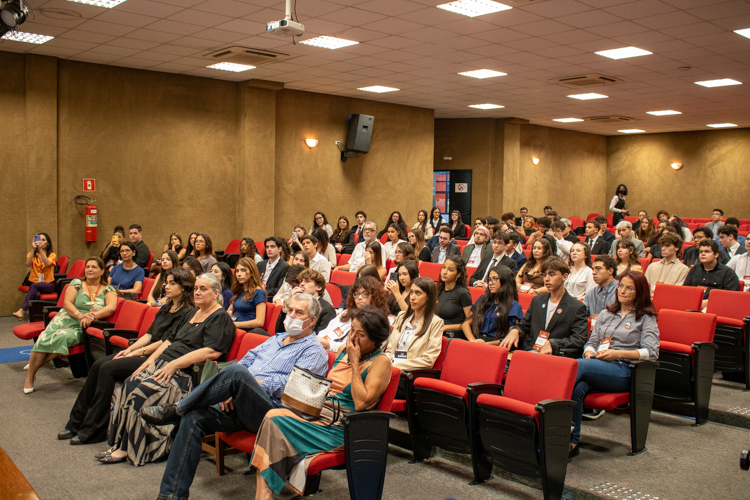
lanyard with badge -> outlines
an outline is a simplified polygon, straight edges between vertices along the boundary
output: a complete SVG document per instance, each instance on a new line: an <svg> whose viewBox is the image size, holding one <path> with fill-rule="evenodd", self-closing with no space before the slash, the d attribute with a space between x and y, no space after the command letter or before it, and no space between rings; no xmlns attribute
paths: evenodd
<svg viewBox="0 0 750 500"><path fill-rule="evenodd" d="M622 317L615 327L611 330L611 334L608 336L606 336L606 327L604 328L605 332L604 336L601 341L597 350L597 355L610 349L611 342L615 332L620 325L624 321L626 316L631 313L629 313L623 316ZM625 329L630 329L632 324L628 321L625 325ZM611 320L610 324L613 322Z"/></svg>
<svg viewBox="0 0 750 500"><path fill-rule="evenodd" d="M344 323L338 326L332 330L334 331L326 335L332 340L337 341L339 340L348 334L351 328L351 321Z"/></svg>
<svg viewBox="0 0 750 500"><path fill-rule="evenodd" d="M408 345L407 339L409 339L416 329L417 325L413 325L409 322L409 326L405 326L397 344L397 349L394 356L395 359L407 359L407 355Z"/></svg>

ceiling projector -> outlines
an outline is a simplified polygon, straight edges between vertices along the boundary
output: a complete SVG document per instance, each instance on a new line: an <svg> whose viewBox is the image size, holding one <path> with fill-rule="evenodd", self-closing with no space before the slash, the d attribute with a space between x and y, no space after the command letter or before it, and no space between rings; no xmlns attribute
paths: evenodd
<svg viewBox="0 0 750 500"><path fill-rule="evenodd" d="M300 36L305 33L305 28L303 24L294 21L287 18L279 21L275 21L267 23L267 32L277 34L283 37L292 36Z"/></svg>

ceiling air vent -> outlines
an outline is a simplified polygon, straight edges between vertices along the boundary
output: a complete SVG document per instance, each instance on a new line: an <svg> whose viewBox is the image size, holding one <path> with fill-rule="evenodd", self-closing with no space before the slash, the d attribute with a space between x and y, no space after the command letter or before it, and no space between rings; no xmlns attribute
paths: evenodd
<svg viewBox="0 0 750 500"><path fill-rule="evenodd" d="M633 118L624 116L616 115L611 115L609 116L602 116L584 117L584 120L599 123L617 123L637 121Z"/></svg>
<svg viewBox="0 0 750 500"><path fill-rule="evenodd" d="M254 49L236 46L225 48L203 55L204 58L217 62L223 62L247 65L258 66L274 62L282 61L291 57L287 54L278 53L259 49Z"/></svg>
<svg viewBox="0 0 750 500"><path fill-rule="evenodd" d="M579 88L595 86L610 85L622 82L622 79L610 76L599 74L587 74L583 75L569 76L551 79L550 82L551 82L567 86L573 88Z"/></svg>

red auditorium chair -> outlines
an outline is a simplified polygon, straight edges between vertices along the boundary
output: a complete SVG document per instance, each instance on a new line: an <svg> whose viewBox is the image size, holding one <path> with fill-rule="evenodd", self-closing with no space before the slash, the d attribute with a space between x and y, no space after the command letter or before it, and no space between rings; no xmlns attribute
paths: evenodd
<svg viewBox="0 0 750 500"><path fill-rule="evenodd" d="M250 333L240 329L236 329L235 335L231 346L227 354L227 361L232 361L237 359L237 356L241 349L241 345L244 337ZM218 363L211 360L209 361L197 363L192 366L192 371L190 374L192 378L194 387L199 385L203 369L206 363Z"/></svg>
<svg viewBox="0 0 750 500"><path fill-rule="evenodd" d="M40 294L40 300L46 300L53 301L57 300L61 290L74 279L84 277L85 267L85 260L78 260L73 263L66 275L62 276L56 275L55 288L55 292L47 294ZM28 292L28 287L19 287L21 291L25 288L25 292Z"/></svg>
<svg viewBox="0 0 750 500"><path fill-rule="evenodd" d="M46 327L49 322L48 312L45 308L56 306L58 310L63 308L65 292L68 286L65 285L56 303L48 300L40 300L30 301L29 306L29 323L21 324L13 328L14 335L20 339L37 341L36 339Z"/></svg>
<svg viewBox="0 0 750 500"><path fill-rule="evenodd" d="M347 271L333 270L331 274L331 283L335 283L341 285L352 285L356 278L356 273Z"/></svg>
<svg viewBox="0 0 750 500"><path fill-rule="evenodd" d="M255 241L255 244L257 252L261 257L263 257L265 253L265 245L264 241Z"/></svg>
<svg viewBox="0 0 750 500"><path fill-rule="evenodd" d="M593 220L598 216L602 214L598 213L590 213L586 218L586 222L588 222Z"/></svg>
<svg viewBox="0 0 750 500"><path fill-rule="evenodd" d="M438 263L422 262L419 265L419 271L420 277L427 277L432 279L436 282L438 281L440 273L442 269L443 265Z"/></svg>
<svg viewBox="0 0 750 500"><path fill-rule="evenodd" d="M83 344L86 357L86 361L89 367L99 359L109 354L106 350L106 343L104 337L104 330L110 329L138 331L141 325L143 318L150 307L146 304L139 302L127 300L123 302L120 313L114 324L97 320L93 321L90 326L83 330Z"/></svg>
<svg viewBox="0 0 750 500"><path fill-rule="evenodd" d="M472 454L476 441L469 435L469 401L474 397L471 384L478 382L498 384L502 382L509 350L501 347L455 339L450 345L441 370L429 369L410 370L407 377L407 411L414 462L428 460L435 446L455 453Z"/></svg>
<svg viewBox="0 0 750 500"><path fill-rule="evenodd" d="M472 232L472 228L470 224L466 224L465 226L464 235L463 237L467 239L469 239L471 236Z"/></svg>
<svg viewBox="0 0 750 500"><path fill-rule="evenodd" d="M61 256L57 258L56 263L54 277L55 281L61 278L65 277L69 260L68 256ZM24 294L28 293L30 286L20 285L17 289ZM45 298L41 300L46 300Z"/></svg>
<svg viewBox="0 0 750 500"><path fill-rule="evenodd" d="M155 253L151 252L150 253L149 259L145 267L146 271L146 273L147 275L149 271L148 270L150 269L154 259L154 254Z"/></svg>
<svg viewBox="0 0 750 500"><path fill-rule="evenodd" d="M466 271L467 281L468 283L468 279L473 275L477 268L478 267L470 266L466 266Z"/></svg>
<svg viewBox="0 0 750 500"><path fill-rule="evenodd" d="M493 465L515 474L542 479L544 499L561 499L564 487L570 444L570 425L575 404L571 399L577 373L578 361L573 359L554 356L541 356L527 351L515 351L502 394L500 386L492 384L472 384L475 398L471 400L470 415L471 430L470 434L476 441L472 462L475 473L475 484L486 481L490 478Z"/></svg>
<svg viewBox="0 0 750 500"><path fill-rule="evenodd" d="M528 247L530 248L524 248L524 250L523 251L527 259L530 258L532 250L532 248Z"/></svg>
<svg viewBox="0 0 750 500"><path fill-rule="evenodd" d="M272 303L266 302L266 315L263 327L262 328L268 332L268 335L271 336L275 335L275 330L276 322L283 308Z"/></svg>
<svg viewBox="0 0 750 500"><path fill-rule="evenodd" d="M649 259L647 258L639 258L640 263L642 268L642 272L645 274L647 268L649 264Z"/></svg>
<svg viewBox="0 0 750 500"><path fill-rule="evenodd" d="M149 307L144 315L138 330L128 330L112 328L103 330L106 354L109 355L114 354L129 347L133 343L147 333L152 324L157 313L161 309L157 307Z"/></svg>
<svg viewBox="0 0 750 500"><path fill-rule="evenodd" d="M518 296L518 301L521 306L524 313L527 311L535 295L532 295L524 293L519 293Z"/></svg>
<svg viewBox="0 0 750 500"><path fill-rule="evenodd" d="M241 239L232 239L226 248L220 256L223 261L227 263L231 268L234 268L239 258L240 247Z"/></svg>
<svg viewBox="0 0 750 500"><path fill-rule="evenodd" d="M645 451L645 447L653 401L656 369L659 363L646 360L628 360L631 371L630 392L615 393L593 392L588 394L583 403L583 408L610 411L608 412L630 414L631 446L631 452L627 455L635 455Z"/></svg>
<svg viewBox="0 0 750 500"><path fill-rule="evenodd" d="M380 242L384 244L385 244L388 238L388 234L386 233L384 233L380 238Z"/></svg>
<svg viewBox="0 0 750 500"><path fill-rule="evenodd" d="M695 425L699 426L707 421L708 417L714 367L714 357L717 346L713 342L717 319L716 315L696 312L687 312L665 309L658 315L658 322L660 342L659 365L656 370L655 389L655 397L662 400L693 403L695 407Z"/></svg>
<svg viewBox="0 0 750 500"><path fill-rule="evenodd" d="M613 221L613 215L615 215L611 213L606 216L606 218L608 223L608 227L612 227L614 226Z"/></svg>
<svg viewBox="0 0 750 500"><path fill-rule="evenodd" d="M463 254L464 249L467 245L468 244L468 240L457 240L457 243L456 241L460 253Z"/></svg>
<svg viewBox="0 0 750 500"><path fill-rule="evenodd" d="M385 279L387 279L389 275L391 270L395 265L395 261L392 259L388 259L387 258L385 267L386 269L386 275Z"/></svg>
<svg viewBox="0 0 750 500"><path fill-rule="evenodd" d="M332 282L327 284L326 289L331 299L334 308L338 308L341 303L343 299L341 290L337 284Z"/></svg>
<svg viewBox="0 0 750 500"><path fill-rule="evenodd" d="M693 287L663 284L657 284L654 291L653 298L653 304L657 313L664 309L668 309L684 311L700 311L704 295L704 290L699 287Z"/></svg>
<svg viewBox="0 0 750 500"><path fill-rule="evenodd" d="M484 293L486 290L485 288L481 288L469 286L468 289L470 292L472 298L472 302L476 302Z"/></svg>
<svg viewBox="0 0 750 500"><path fill-rule="evenodd" d="M446 356L451 339L447 337L443 336L442 339L441 351L433 367L434 370L441 371ZM406 400L394 399L390 411L395 412L406 412ZM404 371L401 376L406 380L408 376L408 372Z"/></svg>
<svg viewBox="0 0 750 500"><path fill-rule="evenodd" d="M750 329L750 294L742 292L721 290L716 289L711 291L707 307L707 313L717 315L717 324L714 339L717 349L715 361L715 371L721 371L725 379L741 382L745 385L745 390L750 390L750 343L748 339L748 333Z"/></svg>
<svg viewBox="0 0 750 500"><path fill-rule="evenodd" d="M577 227L585 226L584 221L582 218L574 216L575 217L570 217L569 219L571 223L571 227L574 231Z"/></svg>
<svg viewBox="0 0 750 500"><path fill-rule="evenodd" d="M339 259L338 264L342 266L350 262L351 254L341 254ZM356 240L356 236L355 234L355 238Z"/></svg>
<svg viewBox="0 0 750 500"><path fill-rule="evenodd" d="M146 302L149 294L153 288L153 287L157 279L149 278L144 278L141 292L138 297L138 301Z"/></svg>

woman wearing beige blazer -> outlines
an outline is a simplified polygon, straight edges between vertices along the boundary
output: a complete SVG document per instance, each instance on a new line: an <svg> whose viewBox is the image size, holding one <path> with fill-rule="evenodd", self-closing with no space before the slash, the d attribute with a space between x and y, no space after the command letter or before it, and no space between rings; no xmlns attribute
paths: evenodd
<svg viewBox="0 0 750 500"><path fill-rule="evenodd" d="M432 368L441 351L443 321L435 313L437 298L437 288L433 279L421 277L412 281L410 298L407 310L400 313L394 322L394 326L384 353L391 359L393 366L405 371L421 368ZM405 398L406 389L402 378L396 396L397 400Z"/></svg>

